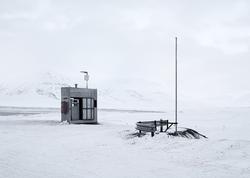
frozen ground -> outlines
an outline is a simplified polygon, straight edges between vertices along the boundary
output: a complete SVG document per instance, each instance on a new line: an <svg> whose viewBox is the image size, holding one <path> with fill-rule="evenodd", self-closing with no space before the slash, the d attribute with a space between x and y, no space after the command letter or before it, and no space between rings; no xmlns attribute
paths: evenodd
<svg viewBox="0 0 250 178"><path fill-rule="evenodd" d="M187 127L192 128L207 136L209 138L199 140L179 138L171 138L164 134L157 134L152 139L149 135L139 138L134 138L127 135L134 132L135 122L142 120L151 120L169 117L173 115L171 112L161 113L120 112L99 111L99 125L69 125L65 123L60 123L60 114L58 110L54 109L34 109L0 108L0 177L4 178L8 177L12 178L47 177L45 178L66 177L64 178L80 177L154 177L227 177L237 178L242 177L250 178L250 108L229 108L212 110L185 110L179 114L180 127Z"/></svg>

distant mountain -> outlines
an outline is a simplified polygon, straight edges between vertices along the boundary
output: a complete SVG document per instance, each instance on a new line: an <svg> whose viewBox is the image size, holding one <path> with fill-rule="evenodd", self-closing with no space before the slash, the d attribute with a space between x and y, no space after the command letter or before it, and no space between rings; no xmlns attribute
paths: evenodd
<svg viewBox="0 0 250 178"><path fill-rule="evenodd" d="M163 110L171 106L171 98L167 94L162 91L161 86L151 83L147 81L138 81L123 80L119 81L109 81L109 85L101 86L97 86L98 90L98 106L101 108L130 109L135 109L137 110L142 109L159 110ZM23 83L9 85L5 83L0 84L0 98L1 96L0 105L3 106L22 106L33 107L60 107L60 91L61 87L68 87L73 85L73 79L71 80L62 76L57 75L50 73L45 73L39 78L35 81Z"/></svg>
<svg viewBox="0 0 250 178"><path fill-rule="evenodd" d="M27 82L16 84L0 84L0 96L1 98L0 105L5 106L45 106L52 107L59 106L60 96L60 88L62 87L69 86L66 80L64 79L51 74L52 73L47 73L43 75L42 79L40 79L34 82Z"/></svg>
<svg viewBox="0 0 250 178"><path fill-rule="evenodd" d="M174 93L173 86L167 86L163 84L165 82L160 83L149 81L142 79L112 79L114 80L90 81L90 87L98 88L98 107L101 108L122 109L137 110L159 110L163 111L168 110L174 110ZM78 80L82 77L76 78L68 78L59 74L49 73L44 73L34 81L14 83L7 83L4 81L0 82L0 106L10 106L33 107L60 107L60 98L61 94L60 91L61 87L65 87L74 86L75 83L79 83L79 87L83 87L83 81ZM178 96L178 104L179 110L186 108L231 106L235 107L250 106L250 94L246 93L239 96L224 96L212 98L206 98L206 96L198 100L189 95L187 96L183 96L180 89Z"/></svg>

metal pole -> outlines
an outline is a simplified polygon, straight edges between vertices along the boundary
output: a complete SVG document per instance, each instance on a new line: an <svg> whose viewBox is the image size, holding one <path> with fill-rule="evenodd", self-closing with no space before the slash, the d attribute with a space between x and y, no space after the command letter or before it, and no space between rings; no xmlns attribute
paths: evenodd
<svg viewBox="0 0 250 178"><path fill-rule="evenodd" d="M84 79L86 82L86 87L88 90L88 84L89 76L87 71L80 71L80 73L84 73Z"/></svg>
<svg viewBox="0 0 250 178"><path fill-rule="evenodd" d="M175 37L175 124L176 122L175 127L175 132L177 132L177 37Z"/></svg>

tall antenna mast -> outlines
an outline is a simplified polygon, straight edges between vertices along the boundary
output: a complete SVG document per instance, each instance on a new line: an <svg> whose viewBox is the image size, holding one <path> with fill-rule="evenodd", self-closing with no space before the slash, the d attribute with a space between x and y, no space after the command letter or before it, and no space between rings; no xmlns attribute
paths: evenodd
<svg viewBox="0 0 250 178"><path fill-rule="evenodd" d="M175 132L177 132L177 37L175 37Z"/></svg>

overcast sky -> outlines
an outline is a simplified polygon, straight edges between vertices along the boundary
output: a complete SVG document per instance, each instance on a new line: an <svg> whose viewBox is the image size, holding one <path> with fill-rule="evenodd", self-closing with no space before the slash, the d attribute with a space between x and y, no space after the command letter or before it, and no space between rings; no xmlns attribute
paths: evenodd
<svg viewBox="0 0 250 178"><path fill-rule="evenodd" d="M5 82L29 80L34 81L39 74L47 71L70 77L78 75L80 70L88 70L97 83L103 81L124 79L131 80L141 80L155 81L159 83L164 83L166 87L173 87L174 47L174 37L178 36L179 83L183 94L189 96L197 95L201 98L220 98L241 97L250 93L250 84L249 80L250 72L250 0L211 0L207 1L197 0L124 0L102 1L91 0L87 1L81 0L0 0L0 81Z"/></svg>

